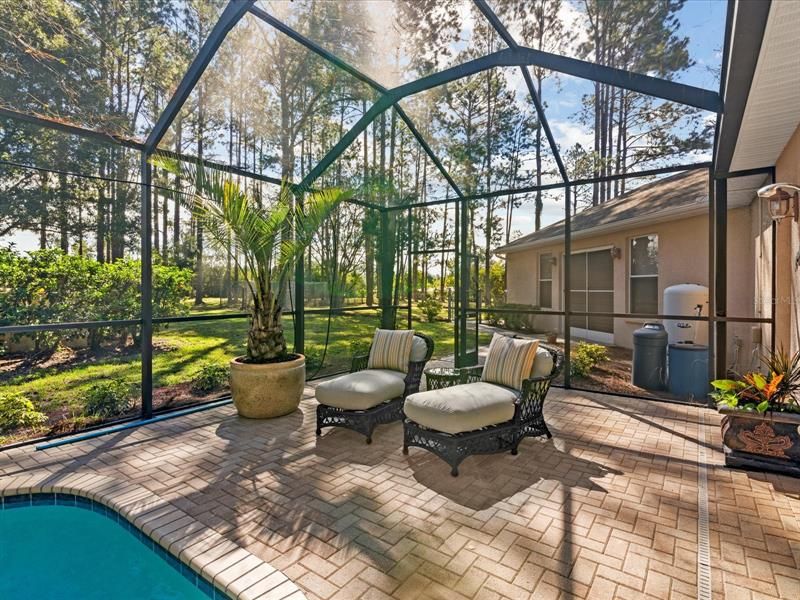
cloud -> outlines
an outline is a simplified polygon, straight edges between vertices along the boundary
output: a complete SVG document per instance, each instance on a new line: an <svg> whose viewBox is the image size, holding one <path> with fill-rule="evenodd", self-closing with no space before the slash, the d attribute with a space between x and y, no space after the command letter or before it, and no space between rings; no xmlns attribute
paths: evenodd
<svg viewBox="0 0 800 600"><path fill-rule="evenodd" d="M594 141L593 131L573 122L555 120L550 122L551 127L554 131L554 135L561 148L565 150L572 147L579 142L585 148L592 148Z"/></svg>
<svg viewBox="0 0 800 600"><path fill-rule="evenodd" d="M586 29L587 17L584 11L568 0L562 3L559 12L559 19L564 23L565 29L569 34L569 47L566 54L570 55L574 55L578 46L589 40L588 33Z"/></svg>

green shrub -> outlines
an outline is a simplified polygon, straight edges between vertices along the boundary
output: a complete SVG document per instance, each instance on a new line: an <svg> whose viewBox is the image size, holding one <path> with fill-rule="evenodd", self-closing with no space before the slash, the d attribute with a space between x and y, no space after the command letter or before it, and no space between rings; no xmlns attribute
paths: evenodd
<svg viewBox="0 0 800 600"><path fill-rule="evenodd" d="M23 394L18 392L0 393L0 431L9 431L16 428L23 427L35 428L44 425L47 421L47 416L41 412L35 410L33 403Z"/></svg>
<svg viewBox="0 0 800 600"><path fill-rule="evenodd" d="M137 319L140 315L140 262L129 258L103 264L89 257L65 254L60 250L41 250L23 254L7 249L0 249L0 288L6 293L0 294L0 324L31 324L76 321L119 320ZM158 264L153 264L153 317L182 315L188 311L183 300L191 294L192 270ZM92 330L89 335L91 344L94 348L104 341L114 338L126 339L130 333L138 337L138 327L121 329L103 328ZM63 338L52 331L32 334L36 351L54 349Z"/></svg>
<svg viewBox="0 0 800 600"><path fill-rule="evenodd" d="M418 306L423 312L428 323L429 322L434 322L438 317L443 307L443 303L438 299L430 295L418 302Z"/></svg>
<svg viewBox="0 0 800 600"><path fill-rule="evenodd" d="M370 350L371 344L371 339L367 340L361 339L355 339L349 343L349 353L351 357L358 356L364 356L368 355Z"/></svg>
<svg viewBox="0 0 800 600"><path fill-rule="evenodd" d="M206 393L217 390L223 387L228 383L230 374L229 367L226 365L211 363L204 363L200 368L192 381L192 389L197 392Z"/></svg>
<svg viewBox="0 0 800 600"><path fill-rule="evenodd" d="M311 350L307 350L305 354L306 364L306 373L308 377L312 377L318 374L323 365L323 355L321 351Z"/></svg>
<svg viewBox="0 0 800 600"><path fill-rule="evenodd" d="M527 313L506 312L506 310L540 310L539 306L535 306L513 303L506 303L495 306L496 311L488 308L484 314L483 321L490 325L500 326L513 331L528 331L532 329L531 325L534 315Z"/></svg>
<svg viewBox="0 0 800 600"><path fill-rule="evenodd" d="M120 415L134 408L134 400L132 396L131 387L127 382L120 380L110 380L91 386L86 395L85 414L105 418Z"/></svg>
<svg viewBox="0 0 800 600"><path fill-rule="evenodd" d="M585 342L579 342L570 355L570 371L573 376L584 377L598 364L608 360L608 356L606 348L602 345Z"/></svg>

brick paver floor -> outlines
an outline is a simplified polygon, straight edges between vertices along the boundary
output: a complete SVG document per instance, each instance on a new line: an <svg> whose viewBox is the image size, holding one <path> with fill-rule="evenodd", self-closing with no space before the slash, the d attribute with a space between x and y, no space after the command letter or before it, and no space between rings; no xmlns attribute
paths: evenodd
<svg viewBox="0 0 800 600"><path fill-rule="evenodd" d="M370 447L354 432L328 428L320 438L315 438L313 389L309 387L300 412L272 421L244 421L228 406L39 453L28 447L0 454L0 475L44 471L56 473L91 471L137 482L275 566L306 591L309 598L624 598L708 598L698 580L709 574L713 598L800 598L800 479L725 469L720 448L718 415L705 409L552 389L544 411L555 439L525 439L517 457L509 454L467 458L457 479L450 477L447 465L432 455L412 447L409 457L401 454L402 430L400 423L379 428ZM699 525L708 506L708 536Z"/></svg>

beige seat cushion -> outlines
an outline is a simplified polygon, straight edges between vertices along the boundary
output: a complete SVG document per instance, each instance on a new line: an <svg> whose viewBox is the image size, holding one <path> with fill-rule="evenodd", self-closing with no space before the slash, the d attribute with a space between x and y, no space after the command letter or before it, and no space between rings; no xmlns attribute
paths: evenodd
<svg viewBox="0 0 800 600"><path fill-rule="evenodd" d="M533 366L531 372L531 377L545 377L551 374L554 363L552 355L546 348L539 347L537 350Z"/></svg>
<svg viewBox="0 0 800 600"><path fill-rule="evenodd" d="M435 430L452 434L474 430L512 420L514 413L515 392L505 387L484 382L477 382L413 394L407 397L404 404L404 411L406 416L420 425Z"/></svg>
<svg viewBox="0 0 800 600"><path fill-rule="evenodd" d="M405 391L405 374L396 371L379 369L368 369L344 375L340 377L320 383L316 389L316 399L322 404L338 408L353 410L366 410L394 398L401 397Z"/></svg>

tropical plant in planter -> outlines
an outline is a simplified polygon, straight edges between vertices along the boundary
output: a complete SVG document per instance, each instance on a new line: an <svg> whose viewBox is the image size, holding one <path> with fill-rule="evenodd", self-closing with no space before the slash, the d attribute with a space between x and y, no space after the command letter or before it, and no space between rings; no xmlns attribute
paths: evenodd
<svg viewBox="0 0 800 600"><path fill-rule="evenodd" d="M800 352L790 355L782 349L765 355L762 361L767 374L756 372L748 373L737 379L712 380L711 385L715 390L712 394L722 415L722 434L726 460L726 465L730 466L770 470L800 476L800 404L797 397L800 392Z"/></svg>
<svg viewBox="0 0 800 600"><path fill-rule="evenodd" d="M305 356L288 352L282 321L282 300L287 292L289 278L299 256L309 245L323 222L341 202L352 196L351 192L335 189L307 192L302 206L295 201L293 190L286 184L282 185L277 199L271 204L263 206L227 175L219 172L206 170L200 165L179 165L176 161L157 156L153 161L159 167L182 176L191 184L194 193L180 196L214 245L226 252L235 263L250 291L250 317L245 356L232 359L230 365L231 391L235 406L241 416L252 418L271 418L290 413L299 405L305 382Z"/></svg>

